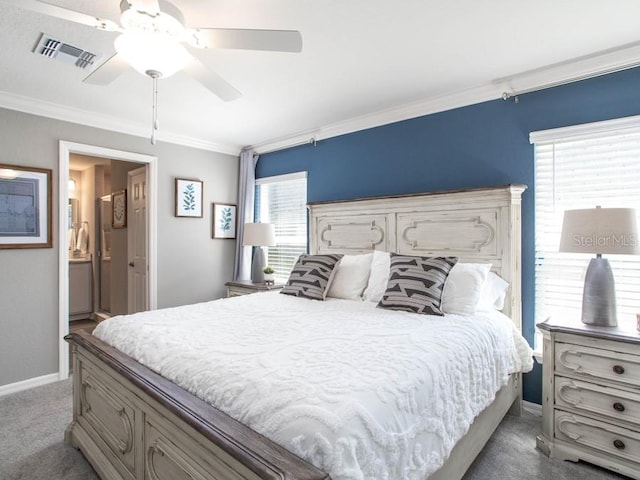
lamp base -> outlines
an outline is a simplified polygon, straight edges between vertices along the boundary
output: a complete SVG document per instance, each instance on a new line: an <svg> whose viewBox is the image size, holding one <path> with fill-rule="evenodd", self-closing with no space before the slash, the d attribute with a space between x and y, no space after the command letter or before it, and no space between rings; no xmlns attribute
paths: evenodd
<svg viewBox="0 0 640 480"><path fill-rule="evenodd" d="M611 268L608 260L599 255L595 258L591 258L586 274L583 294L582 311L582 322L589 325L611 327L617 326L615 284Z"/></svg>
<svg viewBox="0 0 640 480"><path fill-rule="evenodd" d="M263 273L264 265L264 253L262 247L256 245L254 252L252 263L252 270L251 279L253 283L264 283L264 271Z"/></svg>

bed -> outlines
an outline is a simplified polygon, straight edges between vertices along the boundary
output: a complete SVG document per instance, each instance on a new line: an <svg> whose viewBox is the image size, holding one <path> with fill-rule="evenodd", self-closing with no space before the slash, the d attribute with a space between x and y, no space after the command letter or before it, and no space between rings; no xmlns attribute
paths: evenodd
<svg viewBox="0 0 640 480"><path fill-rule="evenodd" d="M129 355L92 335L80 333L68 336L74 356L74 400L73 421L66 432L66 441L81 450L103 479L328 479L329 474L246 425L252 423L245 418L240 423L195 395L135 360L137 346L133 346ZM357 254L376 251L425 256L455 256L466 262L491 263L493 270L510 284L503 310L515 327L520 331L520 198L524 186L510 186L347 201L309 204L310 252L320 254ZM502 418L510 409L518 414L521 388L520 373L513 373L491 401L477 416L466 434L459 439L443 465L427 477L431 480L460 479ZM297 308L288 301L317 302L290 298L276 293L254 294L242 308L259 308L261 301L275 302L274 308ZM326 303L339 311L362 307L337 301ZM168 310L145 315L171 318ZM352 310L350 316L366 316L368 312ZM223 338L225 327L221 323L219 334ZM167 329L169 341L176 335ZM194 311L208 306L190 306ZM410 323L415 314L406 314ZM215 385L208 388L215 394ZM230 298L225 305L232 305Z"/></svg>

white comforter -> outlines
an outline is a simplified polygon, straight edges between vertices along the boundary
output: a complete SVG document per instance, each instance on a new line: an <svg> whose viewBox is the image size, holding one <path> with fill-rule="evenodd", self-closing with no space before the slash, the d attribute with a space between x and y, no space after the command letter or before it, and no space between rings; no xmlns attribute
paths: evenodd
<svg viewBox="0 0 640 480"><path fill-rule="evenodd" d="M469 317L454 316L436 317L378 309L371 303L331 299L324 302L302 299L270 292L113 318L100 324L94 334L199 397L329 473L334 480L360 479L375 480L423 479L441 466L459 438L465 434L476 415L491 403L497 390L508 382L508 373L532 369L531 351L510 320L498 313Z"/></svg>

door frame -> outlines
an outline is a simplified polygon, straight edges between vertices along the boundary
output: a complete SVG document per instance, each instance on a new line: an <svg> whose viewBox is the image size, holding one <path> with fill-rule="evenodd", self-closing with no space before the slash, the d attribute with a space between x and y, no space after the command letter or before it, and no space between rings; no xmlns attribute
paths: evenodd
<svg viewBox="0 0 640 480"><path fill-rule="evenodd" d="M59 174L58 237L59 259L59 334L58 338L59 346L59 381L69 377L69 347L64 338L69 332L69 251L65 246L69 245L67 218L69 195L68 185L70 176L68 171L71 153L137 163L147 165L147 183L148 187L147 202L147 219L148 288L149 310L157 309L157 201L158 179L158 158L155 156L60 140L59 145Z"/></svg>

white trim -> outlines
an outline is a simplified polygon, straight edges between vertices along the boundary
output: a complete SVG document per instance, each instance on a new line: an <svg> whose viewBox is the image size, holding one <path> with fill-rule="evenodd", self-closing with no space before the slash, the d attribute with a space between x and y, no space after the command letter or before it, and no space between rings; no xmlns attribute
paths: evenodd
<svg viewBox="0 0 640 480"><path fill-rule="evenodd" d="M488 84L463 91L448 93L436 98L427 99L390 108L322 127L318 129L295 133L289 136L261 143L251 147L258 153L266 153L306 143L310 138L317 141L383 125L501 98L505 92L509 93L520 90L533 91L569 83L580 79L589 78L637 66L640 55L640 41L617 49L613 49L561 63L493 80Z"/></svg>
<svg viewBox="0 0 640 480"><path fill-rule="evenodd" d="M56 382L60 380L59 375L55 373L45 375L28 379L13 383L0 386L0 397L22 391Z"/></svg>
<svg viewBox="0 0 640 480"><path fill-rule="evenodd" d="M553 143L559 141L570 141L592 136L605 134L609 132L616 131L615 133L621 133L620 130L627 129L640 129L640 115L589 123L558 128L540 131L531 132L529 138L531 144L544 144Z"/></svg>
<svg viewBox="0 0 640 480"><path fill-rule="evenodd" d="M66 379L69 375L69 349L64 337L69 332L69 285L68 268L63 267L69 263L68 249L62 247L68 244L67 216L69 168L69 157L71 153L140 163L148 165L148 183L151 194L147 197L148 201L148 249L149 309L157 309L157 231L158 161L157 157L148 155L82 144L60 140L59 145L59 211L58 234L59 258L59 380Z"/></svg>
<svg viewBox="0 0 640 480"><path fill-rule="evenodd" d="M320 133L320 130L312 130L291 136L287 136L282 138L269 140L263 144L260 144L256 147L248 147L254 149L259 154L263 154L304 145L314 145Z"/></svg>
<svg viewBox="0 0 640 480"><path fill-rule="evenodd" d="M286 181L290 181L300 179L307 178L307 171L300 171L287 174L258 178L254 181L256 185L262 185Z"/></svg>
<svg viewBox="0 0 640 480"><path fill-rule="evenodd" d="M88 126L145 138L149 137L149 126L133 122L129 119L124 119L95 112L91 112L28 97L0 90L0 107L8 109ZM229 144L218 143L161 130L157 135L159 141L210 151L233 155L239 155L240 146Z"/></svg>
<svg viewBox="0 0 640 480"><path fill-rule="evenodd" d="M318 129L297 132L251 146L257 153L267 153L388 124L501 98L503 94L521 91L534 91L618 71L636 66L640 55L640 42L631 44L545 67L495 79L487 84L456 92L449 92L437 97L433 97L378 111L324 126ZM49 102L0 91L0 107L128 134L140 137L148 137L148 126L94 112L89 112ZM160 132L159 140L200 149L239 156L241 149L238 145L218 143L171 133L165 130Z"/></svg>
<svg viewBox="0 0 640 480"><path fill-rule="evenodd" d="M494 83L507 86L504 91L511 96L515 96L591 78L640 66L640 42L635 42L618 47L597 52L591 54L565 61L494 80Z"/></svg>
<svg viewBox="0 0 640 480"><path fill-rule="evenodd" d="M497 99L501 97L503 91L500 85L490 85L448 94L439 97L422 100L378 111L325 126L321 128L293 134L276 140L272 140L250 147L259 154L267 153L309 143L363 130L444 111L460 107Z"/></svg>
<svg viewBox="0 0 640 480"><path fill-rule="evenodd" d="M541 365L543 364L543 354L542 347L541 345L539 350L537 347L534 351L533 349L533 356L537 363Z"/></svg>

